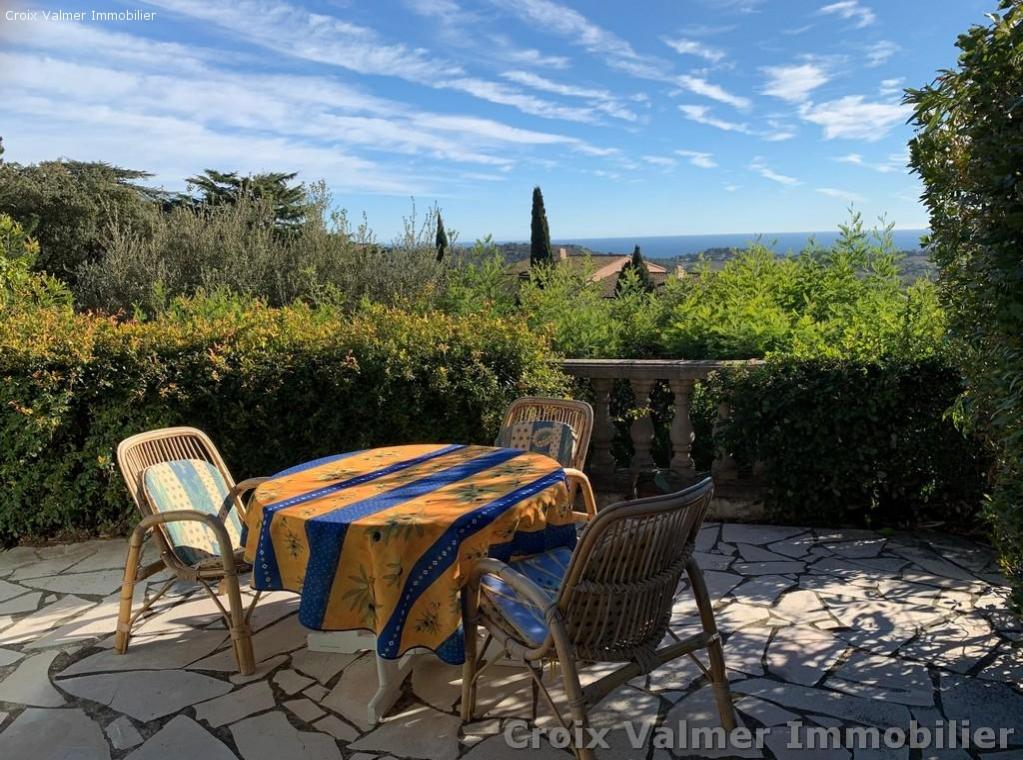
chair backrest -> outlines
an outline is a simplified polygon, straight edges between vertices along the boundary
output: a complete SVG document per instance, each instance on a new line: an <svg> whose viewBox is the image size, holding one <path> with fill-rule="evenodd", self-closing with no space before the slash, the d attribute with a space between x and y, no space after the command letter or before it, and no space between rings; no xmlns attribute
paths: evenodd
<svg viewBox="0 0 1023 760"><path fill-rule="evenodd" d="M585 527L556 599L579 659L595 661L613 661L642 660L656 649L666 634L679 581L691 556L713 493L713 481L707 478L683 491L612 505L602 511Z"/></svg>
<svg viewBox="0 0 1023 760"><path fill-rule="evenodd" d="M518 423L545 422L561 423L570 427L575 439L571 454L567 461L560 461L565 466L582 469L585 463L593 427L593 410L589 404L580 400L535 397L523 397L513 402L506 411L502 424L502 432L511 430Z"/></svg>
<svg viewBox="0 0 1023 760"><path fill-rule="evenodd" d="M127 487L142 516L180 506L186 509L187 493L193 490L202 498L191 507L208 511L210 505L203 502L236 485L221 456L210 438L199 429L188 427L173 427L137 434L122 441L117 448L118 465ZM205 554L214 554L217 545L213 531L197 523L180 523L160 526L160 536L165 545L184 565L191 565ZM190 489L187 480L190 475L202 481L196 489ZM233 539L240 526L228 525ZM161 494L168 494L167 504L159 504ZM180 493L174 494L179 485L170 481L177 479L180 484Z"/></svg>

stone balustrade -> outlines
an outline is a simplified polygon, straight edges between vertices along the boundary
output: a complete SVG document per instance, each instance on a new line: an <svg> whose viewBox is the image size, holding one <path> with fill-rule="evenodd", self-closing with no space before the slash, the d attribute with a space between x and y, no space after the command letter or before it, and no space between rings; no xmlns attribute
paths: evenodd
<svg viewBox="0 0 1023 760"><path fill-rule="evenodd" d="M691 454L695 434L690 416L690 399L695 384L717 370L730 367L747 365L756 361L689 360L571 359L562 362L562 369L569 375L590 381L593 390L595 418L588 469L596 481L607 483L613 481L620 468L612 452L615 431L610 408L611 397L615 381L626 380L634 393L636 407L641 412L631 424L629 432L634 452L625 469L632 474L655 468L652 453L654 426L649 410L650 395L658 381L666 381L673 394L674 413L669 430L672 452L669 468L683 477L693 477L696 471ZM716 481L735 480L738 474L735 461L729 454L718 452L711 469ZM718 424L727 419L731 410L726 402L718 407Z"/></svg>

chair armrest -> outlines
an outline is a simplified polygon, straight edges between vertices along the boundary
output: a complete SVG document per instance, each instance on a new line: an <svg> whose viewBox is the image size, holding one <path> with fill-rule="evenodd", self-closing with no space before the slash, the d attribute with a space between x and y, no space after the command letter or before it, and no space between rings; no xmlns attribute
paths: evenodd
<svg viewBox="0 0 1023 760"><path fill-rule="evenodd" d="M596 502L593 490L588 477L580 470L573 468L564 468L566 479L570 487L570 494L574 495L574 488L578 488L581 492L583 496L583 500L586 510L585 516L579 515L580 521L591 519L596 516Z"/></svg>
<svg viewBox="0 0 1023 760"><path fill-rule="evenodd" d="M238 510L240 517L244 521L247 515L247 508L242 499L242 495L253 490L266 481L271 479L268 477L253 477L241 481L231 488L220 511L219 516L221 520L225 519L232 507Z"/></svg>
<svg viewBox="0 0 1023 760"><path fill-rule="evenodd" d="M235 570L233 548L230 536L223 522L213 515L192 510L175 510L166 512L160 512L148 515L139 522L134 530L130 541L141 545L142 535L159 525L174 522L194 521L200 522L213 531L216 536L225 570L229 574L234 574Z"/></svg>
<svg viewBox="0 0 1023 760"><path fill-rule="evenodd" d="M548 612L554 605L551 599L535 584L525 576L517 572L502 561L491 558L484 558L477 563L470 577L470 587L475 588L480 585L480 581L484 575L493 575L504 582L536 608Z"/></svg>

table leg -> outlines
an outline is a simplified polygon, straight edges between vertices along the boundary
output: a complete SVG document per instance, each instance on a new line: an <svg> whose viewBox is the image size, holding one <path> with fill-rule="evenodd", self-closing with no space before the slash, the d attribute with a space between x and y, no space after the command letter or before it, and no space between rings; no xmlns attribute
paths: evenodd
<svg viewBox="0 0 1023 760"><path fill-rule="evenodd" d="M399 660L388 660L376 655L378 679L378 690L368 704L368 720L372 726L376 726L393 706L401 694L401 684L411 671L419 654L409 653Z"/></svg>

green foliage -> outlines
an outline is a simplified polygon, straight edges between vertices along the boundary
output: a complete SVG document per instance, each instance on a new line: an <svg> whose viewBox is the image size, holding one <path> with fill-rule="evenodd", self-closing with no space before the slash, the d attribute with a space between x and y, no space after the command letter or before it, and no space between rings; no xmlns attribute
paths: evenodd
<svg viewBox="0 0 1023 760"><path fill-rule="evenodd" d="M547 218L541 189L537 186L533 188L531 215L530 260L531 265L552 265L554 261Z"/></svg>
<svg viewBox="0 0 1023 760"><path fill-rule="evenodd" d="M202 174L188 178L186 182L191 189L199 193L197 200L200 207L213 208L224 205L234 205L243 200L257 201L259 206L267 210L267 221L279 230L288 230L300 225L314 208L309 204L306 187L302 183L291 184L298 173L275 172L249 175L242 177L235 172L223 172L207 168Z"/></svg>
<svg viewBox="0 0 1023 760"><path fill-rule="evenodd" d="M970 527L969 519L979 508L984 468L979 448L957 430L945 413L963 387L959 372L940 360L874 362L790 358L770 360L765 365L716 378L709 391L709 397L728 400L732 408L730 423L717 433L716 445L732 452L746 468L762 463L772 519L820 525L911 526L938 521L950 527Z"/></svg>
<svg viewBox="0 0 1023 760"><path fill-rule="evenodd" d="M1014 584L1014 605L1023 609L1023 419L1023 261L1019 243L1023 228L1023 136L1021 86L1023 79L1023 2L1004 0L988 26L975 26L958 38L959 58L957 68L942 72L930 86L908 91L907 100L913 107L916 136L911 142L911 165L924 182L923 200L929 211L933 257L939 269L940 295L947 308L950 332L960 351L967 387L956 412L962 425L985 438L994 456L993 483L987 510L1004 569Z"/></svg>
<svg viewBox="0 0 1023 760"><path fill-rule="evenodd" d="M295 463L331 453L384 444L418 441L486 442L492 440L505 404L521 394L564 392L564 378L550 366L550 346L513 320L478 316L462 318L431 312L416 314L375 306L350 316L331 308L299 306L271 309L249 299L221 296L174 301L157 320L121 322L51 308L15 313L0 321L0 482L0 542L123 529L134 516L113 462L116 442L135 432L171 424L192 424L207 430L221 447L231 468L239 477L271 473Z"/></svg>
<svg viewBox="0 0 1023 760"><path fill-rule="evenodd" d="M32 270L39 252L38 243L29 237L18 223L5 214L0 214L0 319L11 310L43 306L69 306L71 301L70 293L62 282L44 273L37 273Z"/></svg>
<svg viewBox="0 0 1023 760"><path fill-rule="evenodd" d="M149 174L105 164L60 160L27 165L0 161L0 211L16 220L38 241L40 249L35 267L57 276L73 285L78 267L101 258L104 249L103 240L111 228L121 235L147 236L151 234L159 215L161 193L138 184Z"/></svg>
<svg viewBox="0 0 1023 760"><path fill-rule="evenodd" d="M655 286L648 267L640 252L640 246L636 245L631 259L622 268L616 280L615 290L616 295L620 295L627 288L639 288L646 292L652 292Z"/></svg>

